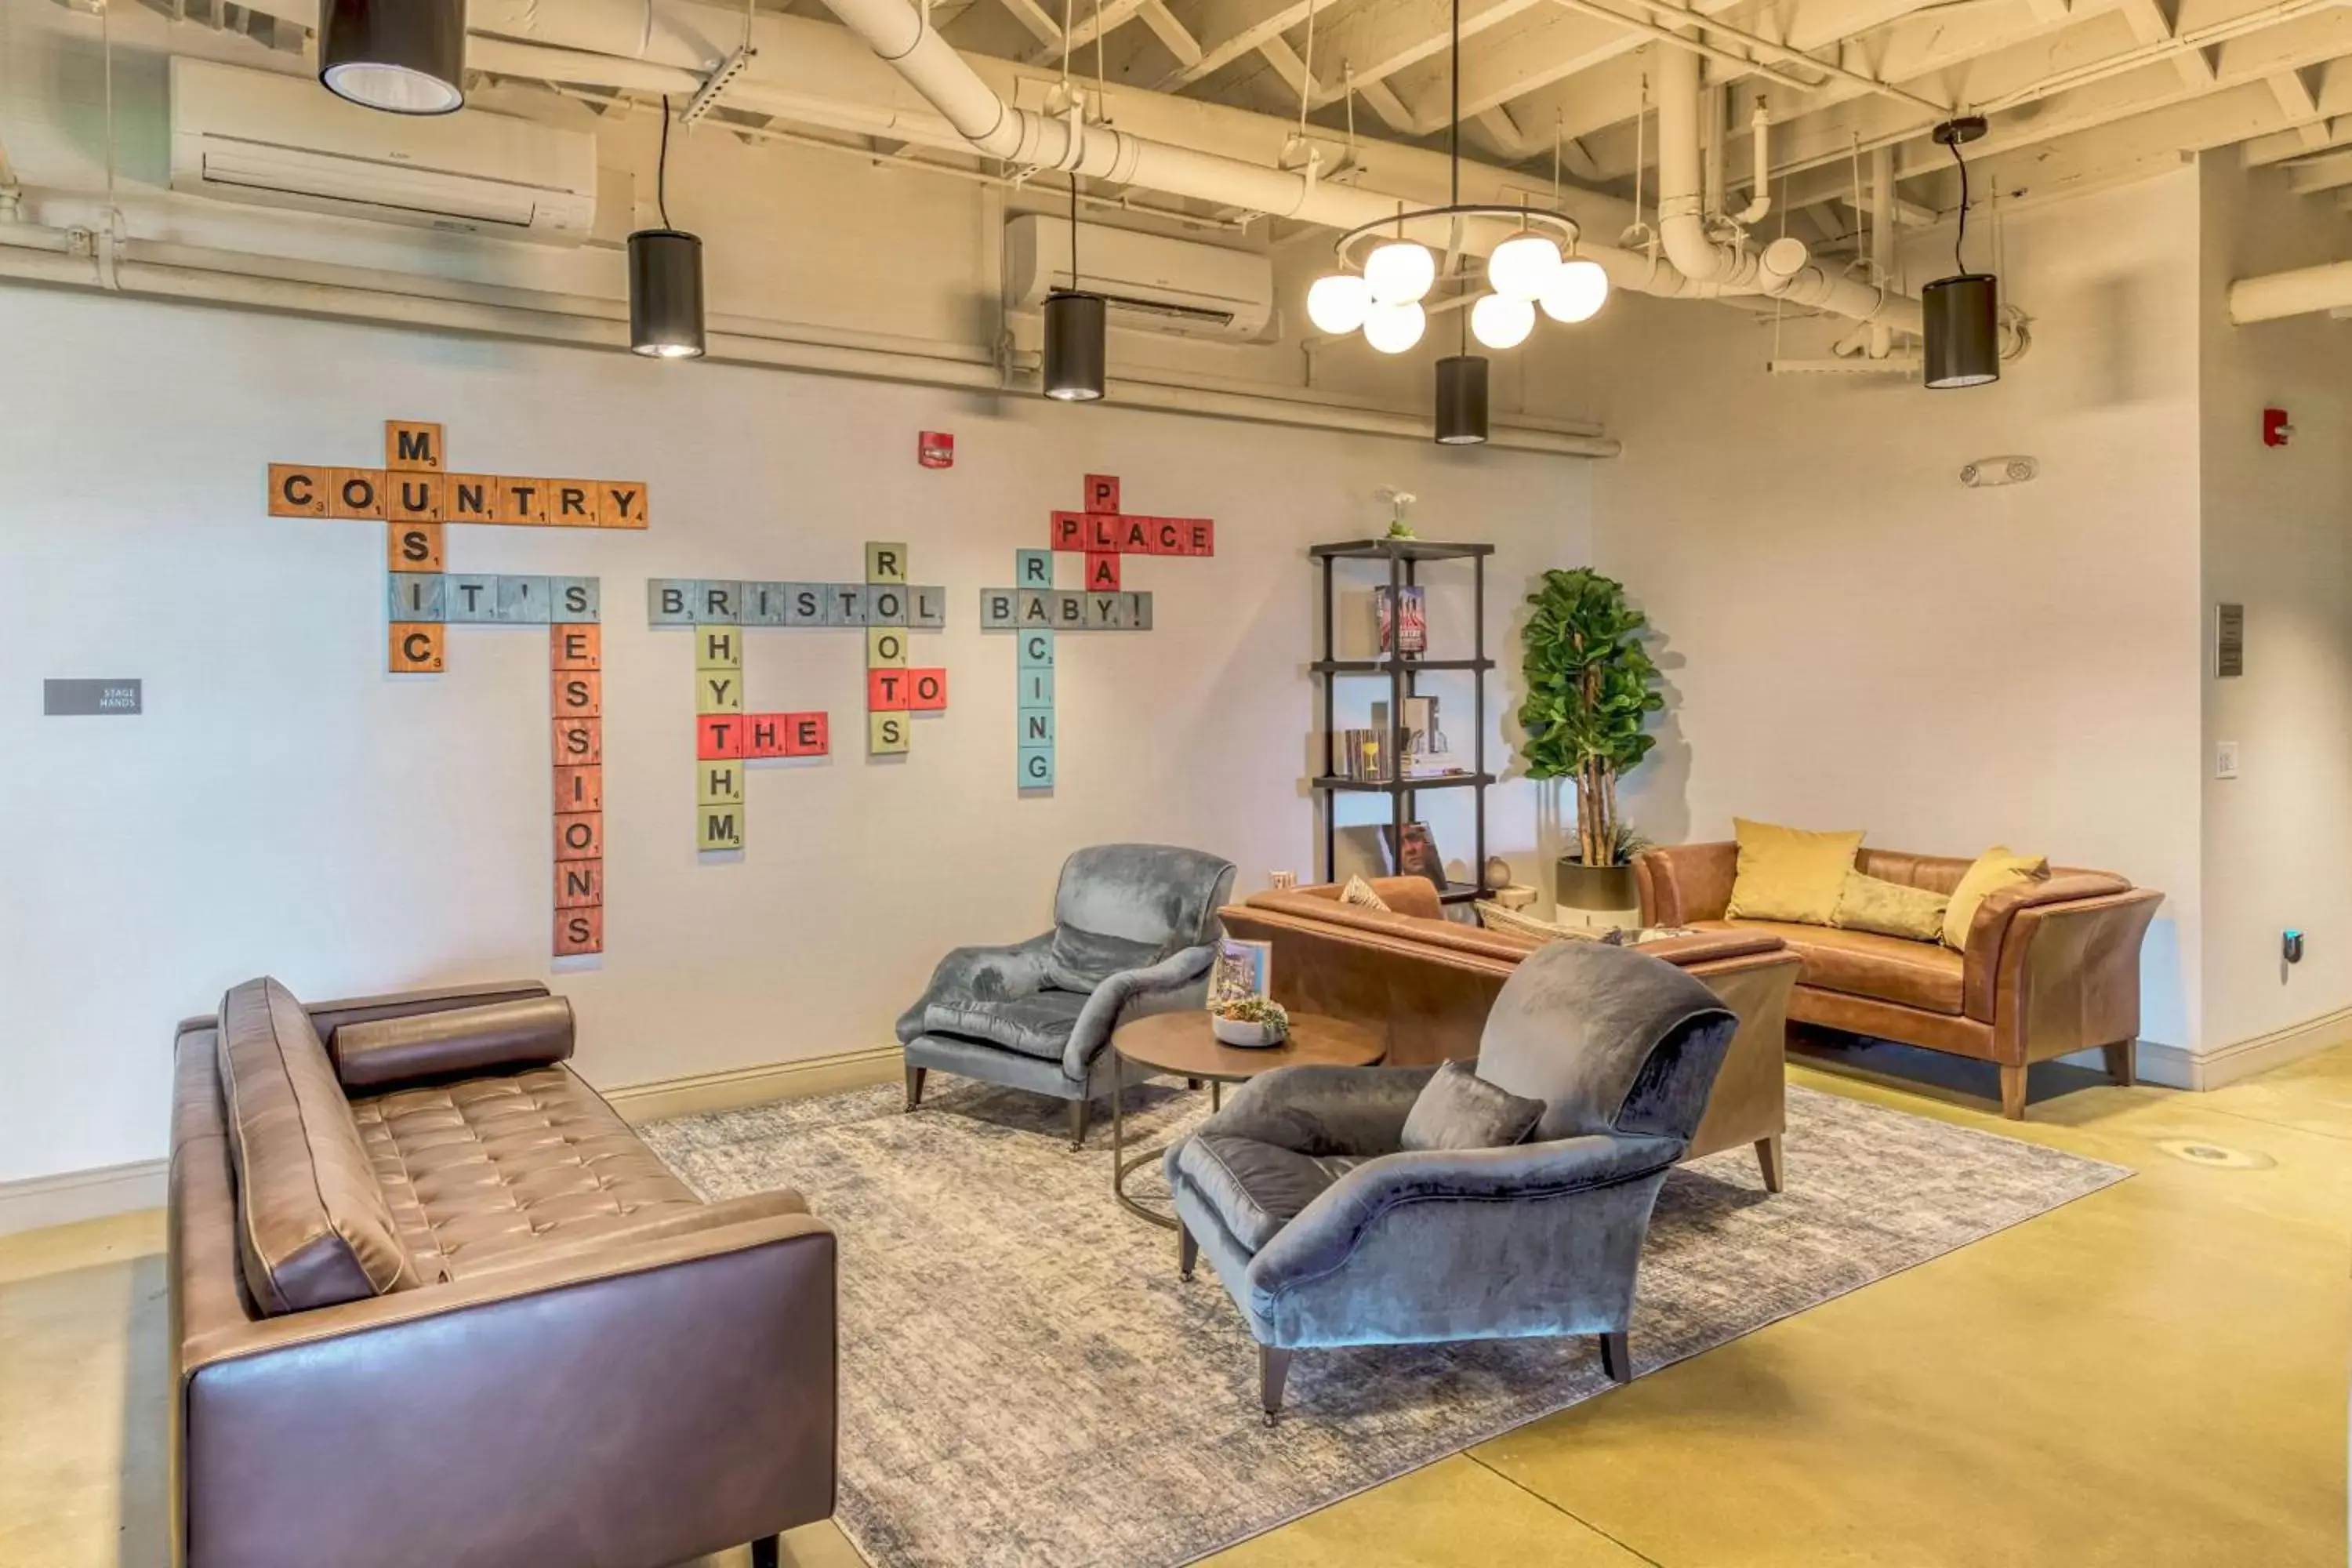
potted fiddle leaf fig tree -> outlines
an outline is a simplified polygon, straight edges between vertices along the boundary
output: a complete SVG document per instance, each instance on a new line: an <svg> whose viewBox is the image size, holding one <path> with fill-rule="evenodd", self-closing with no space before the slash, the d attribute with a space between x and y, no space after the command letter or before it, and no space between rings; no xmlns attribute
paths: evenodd
<svg viewBox="0 0 2352 1568"><path fill-rule="evenodd" d="M1531 610L1522 636L1527 693L1519 714L1530 778L1574 780L1578 848L1558 863L1557 902L1575 909L1624 910L1639 904L1631 861L1647 843L1619 818L1614 789L1619 777L1640 763L1656 742L1647 730L1647 718L1664 708L1659 673L1641 638L1647 618L1628 603L1622 584L1588 568L1548 571L1528 602Z"/></svg>

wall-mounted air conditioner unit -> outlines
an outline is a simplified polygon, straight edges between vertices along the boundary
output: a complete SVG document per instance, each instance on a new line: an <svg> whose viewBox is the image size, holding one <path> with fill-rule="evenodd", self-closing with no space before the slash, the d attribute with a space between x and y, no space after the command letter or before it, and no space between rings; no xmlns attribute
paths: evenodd
<svg viewBox="0 0 2352 1568"><path fill-rule="evenodd" d="M1271 318L1274 300L1273 264L1261 255L1090 224L1078 225L1079 286L1108 300L1109 325L1177 334L1242 340L1259 336ZM1007 223L1005 289L1013 310L1036 311L1053 289L1071 287L1069 220L1044 215L1020 215Z"/></svg>
<svg viewBox="0 0 2352 1568"><path fill-rule="evenodd" d="M307 78L232 68L179 56L171 60L171 184L173 190L248 203L319 211L456 232L574 243L587 237L595 216L596 153L593 136L468 109L445 116L405 116L373 110L337 99Z"/></svg>

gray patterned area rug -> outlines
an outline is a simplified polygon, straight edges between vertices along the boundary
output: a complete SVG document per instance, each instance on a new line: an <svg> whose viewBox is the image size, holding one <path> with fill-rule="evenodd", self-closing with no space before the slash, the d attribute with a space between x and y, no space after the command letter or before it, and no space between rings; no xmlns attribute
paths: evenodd
<svg viewBox="0 0 2352 1568"><path fill-rule="evenodd" d="M840 1525L877 1568L1171 1568L1607 1388L1591 1340L1499 1342L1304 1352L1293 1365L1284 1423L1267 1431L1256 1408L1252 1340L1205 1261L1192 1284L1177 1279L1173 1233L1139 1222L1111 1201L1108 1126L1071 1152L1060 1102L937 1076L921 1111L904 1115L895 1086L669 1121L644 1130L661 1156L709 1198L793 1186L839 1231L842 1396ZM1675 1171L1661 1196L1645 1257L1631 1342L1638 1373L1680 1360L2123 1180L2128 1171L2048 1148L1791 1087L1785 1194L1768 1196L1745 1150ZM1207 1093L1156 1087L1130 1089L1129 1149L1164 1141L1206 1113ZM1130 1191L1165 1188L1140 1170Z"/></svg>

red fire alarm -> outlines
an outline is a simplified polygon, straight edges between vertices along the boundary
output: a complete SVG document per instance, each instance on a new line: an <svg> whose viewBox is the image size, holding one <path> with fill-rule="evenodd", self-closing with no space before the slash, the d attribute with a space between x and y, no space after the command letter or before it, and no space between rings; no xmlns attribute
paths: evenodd
<svg viewBox="0 0 2352 1568"><path fill-rule="evenodd" d="M2270 407L2263 410L2263 440L2267 447L2285 447L2294 432L2286 411L2281 408Z"/></svg>
<svg viewBox="0 0 2352 1568"><path fill-rule="evenodd" d="M925 431L919 435L919 461L924 468L940 469L951 468L954 460L954 436L950 433Z"/></svg>

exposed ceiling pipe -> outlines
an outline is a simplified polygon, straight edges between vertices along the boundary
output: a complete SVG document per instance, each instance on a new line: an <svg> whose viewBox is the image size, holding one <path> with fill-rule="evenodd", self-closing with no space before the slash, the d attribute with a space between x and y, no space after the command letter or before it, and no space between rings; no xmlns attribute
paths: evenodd
<svg viewBox="0 0 2352 1568"><path fill-rule="evenodd" d="M2327 312L2352 306L2352 259L2237 280L2228 289L2228 309L2232 323L2240 326L2302 315Z"/></svg>
<svg viewBox="0 0 2352 1568"><path fill-rule="evenodd" d="M1759 94L1750 119L1753 168L1749 204L1739 212L1731 216L1734 222L1750 227L1763 219L1771 209L1769 128L1771 121L1765 100Z"/></svg>

